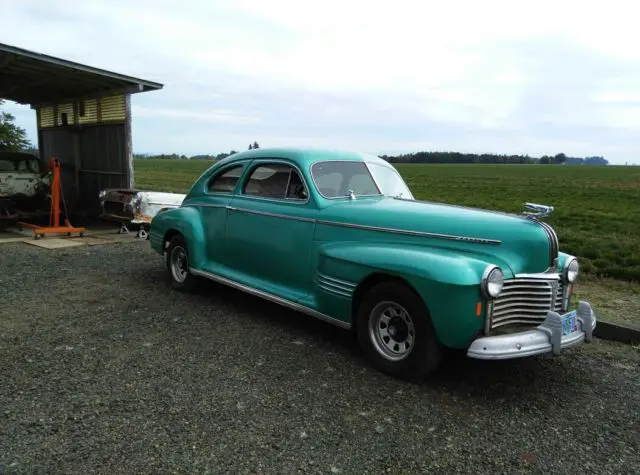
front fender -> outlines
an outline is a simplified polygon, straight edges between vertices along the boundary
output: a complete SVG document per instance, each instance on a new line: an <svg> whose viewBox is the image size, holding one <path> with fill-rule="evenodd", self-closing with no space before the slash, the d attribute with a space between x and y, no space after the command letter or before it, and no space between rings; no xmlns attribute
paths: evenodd
<svg viewBox="0 0 640 475"><path fill-rule="evenodd" d="M348 242L327 244L321 247L319 254L318 271L323 274L360 285L370 275L381 272L402 278L418 293L426 304L439 339L444 345L456 348L466 348L484 326L485 303L480 294L480 282L486 266L490 264L502 265L498 262L489 262L481 257L467 253L453 251L448 249L406 245L397 245ZM478 302L481 306L480 316L475 314Z"/></svg>
<svg viewBox="0 0 640 475"><path fill-rule="evenodd" d="M157 214L152 220L150 224L149 236L152 248L158 252L164 253L164 242L167 235L172 232L178 232L184 236L187 242L190 265L196 268L201 268L205 260L204 250L205 236L198 209L191 207L179 207L181 208L170 209Z"/></svg>

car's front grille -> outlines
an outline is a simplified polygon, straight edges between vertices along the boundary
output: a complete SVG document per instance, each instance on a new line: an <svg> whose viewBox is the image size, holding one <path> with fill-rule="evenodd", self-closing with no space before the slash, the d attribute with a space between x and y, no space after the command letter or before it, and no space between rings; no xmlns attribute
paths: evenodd
<svg viewBox="0 0 640 475"><path fill-rule="evenodd" d="M563 284L561 280L553 278L549 279L545 278L521 277L504 281L503 292L494 300L491 315L491 329L511 324L531 324L536 325L542 323L546 317L548 311L553 310L557 312L563 312ZM554 293L554 284L557 288Z"/></svg>
<svg viewBox="0 0 640 475"><path fill-rule="evenodd" d="M104 212L107 214L119 215L124 216L129 216L133 217L133 213L130 206L126 203L110 201L106 201L103 206L104 208Z"/></svg>

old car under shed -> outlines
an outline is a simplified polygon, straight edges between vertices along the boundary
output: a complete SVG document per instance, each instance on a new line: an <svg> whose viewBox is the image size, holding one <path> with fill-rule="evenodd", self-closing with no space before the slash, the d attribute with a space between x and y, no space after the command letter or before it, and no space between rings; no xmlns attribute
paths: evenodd
<svg viewBox="0 0 640 475"><path fill-rule="evenodd" d="M0 98L29 106L36 111L37 129L37 146L41 159L46 160L56 157L62 164L62 180L64 197L69 214L75 217L97 217L101 211L99 196L101 190L109 188L133 188L134 180L131 123L131 94L162 89L162 84L116 73L0 43Z"/></svg>

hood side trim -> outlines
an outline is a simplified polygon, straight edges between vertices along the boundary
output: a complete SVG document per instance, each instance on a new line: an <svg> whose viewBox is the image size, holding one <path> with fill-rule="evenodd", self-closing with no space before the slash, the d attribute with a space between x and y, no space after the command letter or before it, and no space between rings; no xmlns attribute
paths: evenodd
<svg viewBox="0 0 640 475"><path fill-rule="evenodd" d="M466 242L495 245L500 245L503 241L498 240L476 237L454 235L407 230L366 225L341 222L336 221L316 220L316 224L320 224L360 229L399 234L432 238L442 239Z"/></svg>

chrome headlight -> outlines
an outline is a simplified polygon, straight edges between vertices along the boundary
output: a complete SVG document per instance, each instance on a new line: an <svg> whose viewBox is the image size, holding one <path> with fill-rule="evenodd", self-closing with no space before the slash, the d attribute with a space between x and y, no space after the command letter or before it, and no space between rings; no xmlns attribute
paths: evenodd
<svg viewBox="0 0 640 475"><path fill-rule="evenodd" d="M563 276L566 282L571 283L575 282L577 280L579 273L579 264L576 258L569 258L565 264L564 269Z"/></svg>
<svg viewBox="0 0 640 475"><path fill-rule="evenodd" d="M496 298L502 290L504 282L504 277L502 271L496 265L490 265L484 271L481 282L481 291L484 297L490 299Z"/></svg>
<svg viewBox="0 0 640 475"><path fill-rule="evenodd" d="M105 198L107 194L107 191L105 190L101 190L99 193L98 197L100 201L104 201Z"/></svg>

